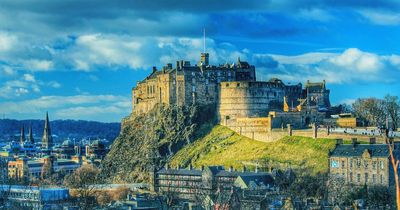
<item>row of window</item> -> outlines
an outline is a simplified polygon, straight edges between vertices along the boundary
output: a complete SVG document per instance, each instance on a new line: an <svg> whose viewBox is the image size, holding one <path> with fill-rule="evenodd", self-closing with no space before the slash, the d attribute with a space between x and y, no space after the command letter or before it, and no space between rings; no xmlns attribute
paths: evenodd
<svg viewBox="0 0 400 210"><path fill-rule="evenodd" d="M379 163L379 167L380 169L384 169L385 167L385 161L381 160L378 162L379 161L373 160L372 161L366 160L354 159L355 160L350 159L349 164L349 168L353 168L354 165L356 168L361 168L363 166L364 168L368 168L370 164L372 165L372 169L377 169ZM345 162L343 159L341 162L341 166L344 170L345 166ZM353 163L354 161L354 164Z"/></svg>
<svg viewBox="0 0 400 210"><path fill-rule="evenodd" d="M381 173L379 176L379 181L377 178L377 174L372 174L372 178L370 181L369 178L370 178L368 173L364 173L364 183L368 183L379 184L377 183L383 184L384 182L384 177ZM361 183L361 174L359 173L357 173L355 178L356 178L355 180L357 183ZM351 171L349 175L349 181L354 183L353 174ZM343 172L342 176L345 176Z"/></svg>

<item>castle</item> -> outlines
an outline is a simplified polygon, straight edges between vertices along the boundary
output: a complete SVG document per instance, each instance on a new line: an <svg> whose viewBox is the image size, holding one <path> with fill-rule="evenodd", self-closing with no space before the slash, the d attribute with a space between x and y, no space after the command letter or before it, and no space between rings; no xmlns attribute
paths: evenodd
<svg viewBox="0 0 400 210"><path fill-rule="evenodd" d="M215 105L220 123L229 127L242 134L248 132L257 132L269 132L272 128L284 126L291 124L295 127L305 127L312 123L321 122L331 107L329 97L330 92L326 87L326 81L314 83L309 81L304 86L300 83L293 85L286 84L279 79L273 78L268 81L257 81L255 67L247 62L238 59L236 63L215 66L209 64L209 53L201 53L201 58L197 65L191 65L189 61L178 60L174 68L170 62L160 70L154 67L152 73L142 81L137 82L137 86L132 89L132 114L137 115L144 114L151 110L156 104L177 105L190 105L194 104L209 105ZM250 131L244 131L249 127Z"/></svg>

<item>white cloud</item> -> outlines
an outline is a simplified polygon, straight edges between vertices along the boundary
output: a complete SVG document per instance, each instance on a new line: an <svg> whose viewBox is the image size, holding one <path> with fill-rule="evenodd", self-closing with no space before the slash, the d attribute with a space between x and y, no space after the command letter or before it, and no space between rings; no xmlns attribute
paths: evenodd
<svg viewBox="0 0 400 210"><path fill-rule="evenodd" d="M355 70L361 73L367 73L372 72L379 71L383 66L380 59L378 55L371 53L363 52L360 50L356 48L350 48L345 51L340 55L329 60L334 64L345 68L346 68Z"/></svg>
<svg viewBox="0 0 400 210"><path fill-rule="evenodd" d="M0 31L0 53L3 52L11 50L13 48L17 41L17 37L8 33Z"/></svg>
<svg viewBox="0 0 400 210"><path fill-rule="evenodd" d="M23 77L25 81L31 82L35 82L36 81L34 76L31 74L24 74Z"/></svg>
<svg viewBox="0 0 400 210"><path fill-rule="evenodd" d="M34 99L25 100L12 102L0 102L0 113L9 113L7 114L16 113L37 113L47 109L64 108L64 109L78 106L90 106L102 104L117 103L126 101L130 101L129 97L118 96L112 95L75 95L71 96L42 96L38 98ZM20 89L21 93L22 93L26 90Z"/></svg>
<svg viewBox="0 0 400 210"><path fill-rule="evenodd" d="M308 53L300 55L291 56L260 54L253 56L255 63L259 72L260 78L267 79L271 77L277 77L289 82L305 82L306 80L321 81L324 79L329 83L345 83L370 82L372 81L390 83L391 82L396 82L400 80L400 56L396 55L380 55L362 51L356 48L351 48L339 53ZM277 64L268 67L269 63L277 62ZM263 62L265 60L268 62Z"/></svg>
<svg viewBox="0 0 400 210"><path fill-rule="evenodd" d="M317 8L309 8L305 9L301 9L298 14L300 18L319 21L323 22L327 22L335 19L328 11Z"/></svg>
<svg viewBox="0 0 400 210"><path fill-rule="evenodd" d="M52 69L53 67L53 62L50 60L43 60L35 59L31 59L23 62L24 66L24 68L27 68L28 70L41 71L47 71Z"/></svg>
<svg viewBox="0 0 400 210"><path fill-rule="evenodd" d="M60 88L61 86L61 84L56 81L51 81L46 84L49 86L55 88Z"/></svg>
<svg viewBox="0 0 400 210"><path fill-rule="evenodd" d="M386 11L368 10L359 11L361 12L359 13L365 18L371 22L378 25L386 25L391 26L400 25L400 15L398 12L394 13L393 13Z"/></svg>

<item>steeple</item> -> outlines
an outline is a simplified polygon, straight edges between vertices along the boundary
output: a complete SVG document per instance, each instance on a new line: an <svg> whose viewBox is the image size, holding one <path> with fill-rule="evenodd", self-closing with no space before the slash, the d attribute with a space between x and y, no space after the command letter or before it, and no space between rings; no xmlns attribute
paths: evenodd
<svg viewBox="0 0 400 210"><path fill-rule="evenodd" d="M34 144L34 140L32 130L32 126L30 125L28 133L28 141L32 144Z"/></svg>
<svg viewBox="0 0 400 210"><path fill-rule="evenodd" d="M20 139L20 143L21 145L24 144L25 140L24 126L22 124L21 128Z"/></svg>
<svg viewBox="0 0 400 210"><path fill-rule="evenodd" d="M51 149L52 145L53 147L53 143L52 139L50 126L49 121L48 112L46 112L46 117L45 122L43 135L42 140L42 148L45 149Z"/></svg>

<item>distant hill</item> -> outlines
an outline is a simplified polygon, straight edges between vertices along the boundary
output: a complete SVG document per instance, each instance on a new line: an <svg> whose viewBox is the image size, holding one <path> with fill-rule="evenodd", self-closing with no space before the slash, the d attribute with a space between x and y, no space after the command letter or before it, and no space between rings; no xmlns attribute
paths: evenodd
<svg viewBox="0 0 400 210"><path fill-rule="evenodd" d="M69 138L73 139L74 138L78 139L85 138L104 138L112 142L120 132L120 123L105 123L93 121L75 120L56 120L54 121L50 121L50 125L52 134L57 136L56 140L61 141L64 139ZM25 134L28 135L28 129L31 124L33 133L35 139L40 139L43 134L44 124L44 120L22 120L4 119L0 119L0 139L7 140L14 139L19 136L21 127L23 124L25 128Z"/></svg>

